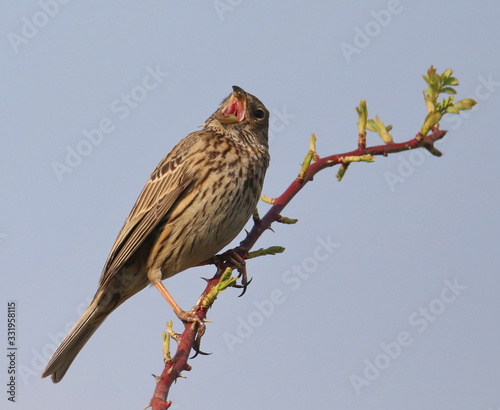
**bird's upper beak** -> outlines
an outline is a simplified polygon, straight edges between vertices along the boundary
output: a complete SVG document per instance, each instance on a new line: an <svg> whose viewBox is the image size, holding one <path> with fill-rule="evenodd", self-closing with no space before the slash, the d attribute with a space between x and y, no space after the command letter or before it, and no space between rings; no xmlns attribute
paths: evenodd
<svg viewBox="0 0 500 410"><path fill-rule="evenodd" d="M233 86L233 92L230 96L225 106L221 109L219 113L216 117L222 124L231 124L245 120L246 104L246 94L244 90L237 86Z"/></svg>

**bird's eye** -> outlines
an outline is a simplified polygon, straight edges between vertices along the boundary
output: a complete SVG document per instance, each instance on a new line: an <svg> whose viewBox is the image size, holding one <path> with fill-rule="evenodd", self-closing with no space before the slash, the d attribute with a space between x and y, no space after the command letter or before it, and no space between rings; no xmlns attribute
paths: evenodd
<svg viewBox="0 0 500 410"><path fill-rule="evenodd" d="M261 109L256 109L254 112L254 114L255 118L260 119L264 118L265 114L263 110Z"/></svg>

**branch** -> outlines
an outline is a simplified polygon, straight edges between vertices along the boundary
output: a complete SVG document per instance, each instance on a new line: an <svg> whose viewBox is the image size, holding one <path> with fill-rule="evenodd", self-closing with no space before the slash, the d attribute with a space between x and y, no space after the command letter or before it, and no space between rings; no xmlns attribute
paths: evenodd
<svg viewBox="0 0 500 410"><path fill-rule="evenodd" d="M340 181L352 162L373 162L374 156L385 156L403 151L421 148L427 149L431 154L439 157L443 154L433 145L445 136L447 131L439 129L439 122L446 113L458 114L462 110L472 109L476 102L470 98L453 103L453 96L438 101L440 94L455 94L454 86L458 85L458 80L451 76L453 71L447 70L441 75L431 66L424 79L430 87L423 93L428 113L420 130L413 139L400 143L395 143L390 133L392 125L386 126L377 115L374 120L368 119L368 110L364 99L356 109L359 117L358 128L358 149L344 153L320 158L316 151L316 135L312 135L309 144L309 148L298 176L278 198L261 197L264 201L273 205L262 219L254 214L254 225L238 248L231 250L245 259L258 256L283 252L284 248L274 247L249 253L262 234L276 222L292 224L297 221L280 215L283 209L308 182L312 181L315 175L323 169L341 165L336 178ZM182 376L181 371L188 371L192 368L188 363L189 353L196 344L198 324L185 322L183 334L179 335L170 330L165 340L167 344L172 337L177 343L177 351L171 359L168 345L165 354L165 366L161 376L156 378L157 384L150 405L154 410L162 410L170 408L171 402L166 401L170 387L177 378ZM219 293L236 283L237 278L231 276L232 270L238 268L234 263L217 256L201 264L216 264L217 272L213 278L207 281L207 286L200 297L196 313L201 320L205 320L207 312ZM366 130L377 133L385 144L366 147Z"/></svg>
<svg viewBox="0 0 500 410"><path fill-rule="evenodd" d="M441 156L434 147L434 142L442 138L446 135L447 131L437 129L433 133L421 140L416 137L406 142L400 143L393 143L370 147L340 154L333 155L322 158L318 157L316 161L309 165L303 176L299 175L280 196L272 200L273 205L259 223L255 223L252 229L244 240L240 243L240 247L248 251L252 248L265 230L270 228L273 223L279 220L280 214L285 207L306 184L311 181L318 172L326 168L341 164L346 165L352 162L359 162L359 158L365 161L371 157L378 156L387 156L390 154L418 148L425 148L434 153L434 155Z"/></svg>
<svg viewBox="0 0 500 410"><path fill-rule="evenodd" d="M169 408L171 404L167 399L170 388L174 381L179 377L183 377L182 372L191 370L191 366L187 362L192 348L193 348L196 338L198 325L195 323L184 323L184 331L181 335L175 334L171 331L164 338L164 343L168 345L167 349L164 353L165 364L161 376L155 376L156 381L156 385L153 397L150 402L148 407L151 406L153 410L165 410ZM216 274L208 283L201 297L203 297L209 294L218 284L222 275L219 269ZM169 343L170 338L174 339L177 343L177 350L174 357L170 358ZM203 321L206 317L208 306L200 306L197 311L198 317Z"/></svg>

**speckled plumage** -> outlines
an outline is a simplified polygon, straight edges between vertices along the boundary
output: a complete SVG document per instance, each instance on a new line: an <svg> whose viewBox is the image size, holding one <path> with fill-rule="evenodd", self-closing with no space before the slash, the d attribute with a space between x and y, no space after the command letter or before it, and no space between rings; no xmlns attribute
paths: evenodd
<svg viewBox="0 0 500 410"><path fill-rule="evenodd" d="M110 252L101 276L98 289L93 301L53 355L42 376L52 375L53 382L60 381L79 351L97 328L112 311L127 299L151 283L170 277L213 256L237 236L253 213L259 199L266 170L269 164L268 141L269 112L257 98L237 87L233 87L234 92L222 102L219 108L205 123L202 130L190 134L176 145L170 153L160 162L143 189Z"/></svg>

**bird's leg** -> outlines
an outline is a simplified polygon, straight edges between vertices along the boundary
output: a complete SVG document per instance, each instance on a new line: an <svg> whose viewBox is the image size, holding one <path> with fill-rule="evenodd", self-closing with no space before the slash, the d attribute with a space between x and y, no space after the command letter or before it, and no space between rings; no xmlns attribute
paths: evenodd
<svg viewBox="0 0 500 410"><path fill-rule="evenodd" d="M200 351L200 346L201 338L205 332L206 326L203 320L199 318L197 314L198 304L189 311L183 311L173 298L166 288L161 280L153 282L153 284L168 302L176 315L182 322L187 323L194 323L198 325L197 332L193 345L193 349L195 350L196 354L208 354Z"/></svg>
<svg viewBox="0 0 500 410"><path fill-rule="evenodd" d="M153 283L154 285L171 306L175 314L180 318L179 316L184 312L176 302L168 291L164 285L161 280Z"/></svg>

